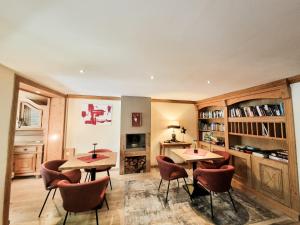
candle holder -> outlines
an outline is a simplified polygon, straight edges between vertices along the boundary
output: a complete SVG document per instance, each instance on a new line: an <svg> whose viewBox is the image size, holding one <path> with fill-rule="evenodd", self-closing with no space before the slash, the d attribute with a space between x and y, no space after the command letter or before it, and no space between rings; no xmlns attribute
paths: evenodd
<svg viewBox="0 0 300 225"><path fill-rule="evenodd" d="M94 149L94 151L92 155L92 159L98 158L97 157L97 155L95 150L96 150L97 143L93 143Z"/></svg>
<svg viewBox="0 0 300 225"><path fill-rule="evenodd" d="M195 143L194 148L194 153L197 154L198 153L197 144L197 140L194 140L194 145Z"/></svg>

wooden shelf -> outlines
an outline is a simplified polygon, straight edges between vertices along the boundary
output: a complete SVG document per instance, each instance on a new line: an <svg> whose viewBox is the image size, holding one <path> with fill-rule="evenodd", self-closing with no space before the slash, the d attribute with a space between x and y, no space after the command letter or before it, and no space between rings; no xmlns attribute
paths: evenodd
<svg viewBox="0 0 300 225"><path fill-rule="evenodd" d="M283 116L269 116L265 117L228 117L228 122L269 122L276 123L285 122L285 117Z"/></svg>
<svg viewBox="0 0 300 225"><path fill-rule="evenodd" d="M256 135L244 134L229 132L229 135L241 136L248 137L260 138L274 140L280 140L284 141L287 139L285 138L272 137L266 136Z"/></svg>
<svg viewBox="0 0 300 225"><path fill-rule="evenodd" d="M206 120L211 121L224 122L224 118L199 118L199 120Z"/></svg>
<svg viewBox="0 0 300 225"><path fill-rule="evenodd" d="M206 147L210 147L210 146L215 148L219 150L224 150L225 152L225 147L223 146L212 144L211 144L208 142L203 141L199 141L200 144L206 146Z"/></svg>

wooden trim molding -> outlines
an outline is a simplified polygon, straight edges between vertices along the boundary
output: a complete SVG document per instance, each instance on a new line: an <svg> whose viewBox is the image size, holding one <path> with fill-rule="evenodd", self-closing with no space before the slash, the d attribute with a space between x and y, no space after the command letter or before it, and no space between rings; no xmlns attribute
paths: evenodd
<svg viewBox="0 0 300 225"><path fill-rule="evenodd" d="M260 94L264 92L266 92L278 90L282 90L282 86L283 87L288 85L288 80L286 79L283 79L265 84L260 85L244 89L232 92L210 98L205 99L197 101L198 104L202 104L206 102L214 102L226 99L241 98L243 98L242 97L246 99L246 95L247 96L255 94Z"/></svg>
<svg viewBox="0 0 300 225"><path fill-rule="evenodd" d="M168 103L172 103L187 104L194 104L198 103L196 101L186 100L180 100L164 99L151 99L151 102L159 102Z"/></svg>
<svg viewBox="0 0 300 225"><path fill-rule="evenodd" d="M101 96L85 95L81 95L69 94L68 93L67 98L82 99L91 99L106 100L117 100L115 101L121 100L121 97L113 96Z"/></svg>
<svg viewBox="0 0 300 225"><path fill-rule="evenodd" d="M289 83L291 84L300 82L300 74L298 75L297 75L287 78Z"/></svg>
<svg viewBox="0 0 300 225"><path fill-rule="evenodd" d="M39 89L43 90L53 95L62 97L66 97L66 95L65 94L58 91L45 86L41 84L24 77L17 74L16 73L16 77L19 83L23 83L27 85L32 86ZM49 96L52 97L54 96Z"/></svg>
<svg viewBox="0 0 300 225"><path fill-rule="evenodd" d="M15 75L13 100L11 110L11 116L10 121L8 149L6 170L5 173L4 196L3 215L3 219L2 224L4 225L8 225L9 223L9 208L10 202L11 184L12 164L13 152L14 146L14 142L16 121L18 102L18 96L19 90L18 92L19 86L19 81L16 75Z"/></svg>

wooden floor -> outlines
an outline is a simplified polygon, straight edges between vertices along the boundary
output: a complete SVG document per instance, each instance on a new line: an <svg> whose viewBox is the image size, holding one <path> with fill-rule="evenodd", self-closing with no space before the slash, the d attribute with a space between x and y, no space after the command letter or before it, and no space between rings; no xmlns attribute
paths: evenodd
<svg viewBox="0 0 300 225"><path fill-rule="evenodd" d="M10 224L15 225L55 225L62 224L65 215L65 211L62 207L62 200L58 191L53 201L49 196L47 204L44 209L42 216L38 218L39 211L47 193L44 188L42 179L30 178L23 178L21 179L13 179L12 186L10 212ZM119 171L115 170L111 171L113 190L108 189L107 196L109 204L110 210L107 210L105 206L100 210L99 214L100 224L103 225L120 225L124 224L124 193L125 181L133 178L136 179L142 179L152 177L159 177L158 169L152 169L150 173L144 174L119 175ZM68 219L68 224L77 225L95 225L95 212L87 212L89 213L72 214ZM297 223L291 223L291 220L287 217L277 212L278 218L254 224L256 225L283 224L299 224ZM96 176L106 175L100 173ZM82 181L86 175L83 173ZM190 175L192 171L189 171Z"/></svg>

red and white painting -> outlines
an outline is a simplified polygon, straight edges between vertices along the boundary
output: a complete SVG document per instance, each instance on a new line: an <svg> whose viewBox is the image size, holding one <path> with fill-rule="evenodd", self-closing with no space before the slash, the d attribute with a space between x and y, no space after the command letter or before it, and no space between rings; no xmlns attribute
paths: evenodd
<svg viewBox="0 0 300 225"><path fill-rule="evenodd" d="M98 124L106 125L110 125L112 121L112 105L104 104L96 104L88 103L90 104L85 104L83 105L83 109L81 113L81 115L85 124L97 125Z"/></svg>

